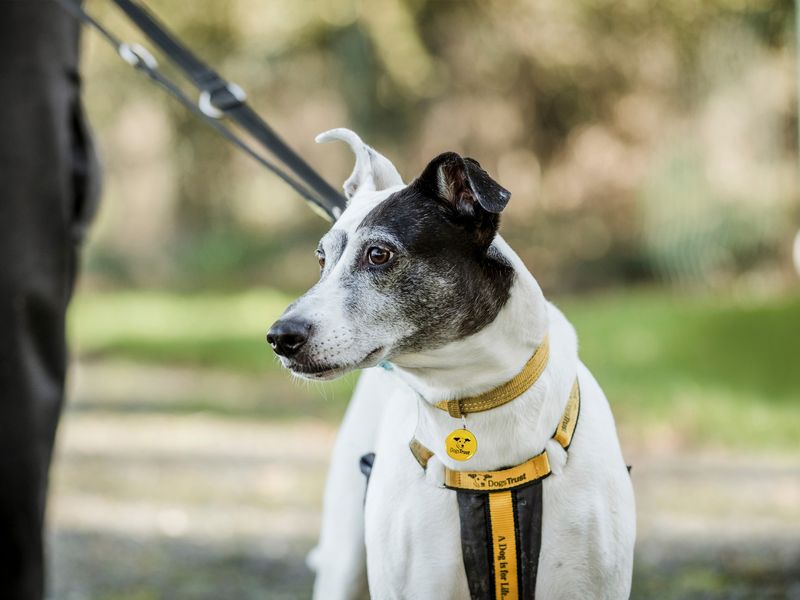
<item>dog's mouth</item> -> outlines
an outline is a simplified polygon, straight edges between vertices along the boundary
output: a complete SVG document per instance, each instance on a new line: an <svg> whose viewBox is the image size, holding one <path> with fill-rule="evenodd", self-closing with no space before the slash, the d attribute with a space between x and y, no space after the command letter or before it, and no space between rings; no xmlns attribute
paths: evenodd
<svg viewBox="0 0 800 600"><path fill-rule="evenodd" d="M351 371L358 369L374 366L379 362L382 357L384 347L378 347L371 351L362 359L358 361L346 364L336 364L334 365L321 363L314 361L304 362L294 360L285 365L294 375L307 379L320 381L334 379Z"/></svg>

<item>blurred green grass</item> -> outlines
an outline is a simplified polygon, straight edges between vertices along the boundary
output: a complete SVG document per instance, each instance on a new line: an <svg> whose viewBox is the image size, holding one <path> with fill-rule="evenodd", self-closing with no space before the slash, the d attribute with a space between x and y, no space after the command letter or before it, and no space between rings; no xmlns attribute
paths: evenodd
<svg viewBox="0 0 800 600"><path fill-rule="evenodd" d="M160 291L133 291L79 295L71 311L70 334L77 351L89 357L110 356L143 362L168 363L235 370L240 372L255 373L280 368L265 341L265 335L269 326L290 301L288 297L272 290L259 290L237 293L180 293Z"/></svg>
<svg viewBox="0 0 800 600"><path fill-rule="evenodd" d="M630 435L646 437L654 430L667 431L685 443L765 450L797 450L800 446L800 297L794 296L763 301L673 294L658 290L620 291L599 296L569 297L556 302L578 330L581 356L604 387L620 424ZM356 378L346 378L330 385L329 391L299 383L287 384L291 376L281 370L264 339L266 330L293 297L268 288L241 292L190 294L162 291L96 292L78 294L71 312L70 330L74 348L84 361L115 359L154 365L228 371L263 380L266 397L271 389L280 390L279 415L284 418L314 415L334 419L342 413ZM202 406L213 411L213 401L203 400ZM261 416L274 416L267 405ZM221 398L219 411L224 412L226 404Z"/></svg>
<svg viewBox="0 0 800 600"><path fill-rule="evenodd" d="M581 357L602 384L620 422L635 426L639 424L669 426L679 436L691 442L720 443L728 447L797 450L800 446L800 299L795 296L765 300L723 298L710 296L681 296L657 290L644 290L584 299L569 299L560 304L578 331Z"/></svg>

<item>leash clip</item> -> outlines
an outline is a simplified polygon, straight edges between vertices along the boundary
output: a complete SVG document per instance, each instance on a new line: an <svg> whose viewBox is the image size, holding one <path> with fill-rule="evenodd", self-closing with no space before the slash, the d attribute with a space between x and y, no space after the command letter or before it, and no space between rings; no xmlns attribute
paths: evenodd
<svg viewBox="0 0 800 600"><path fill-rule="evenodd" d="M198 101L198 107L203 114L214 119L219 119L224 116L224 112L232 108L239 106L245 102L247 98L246 94L242 88L236 84L231 82L226 82L225 85L212 90L205 90L201 92ZM223 100L219 109L213 100L213 96L221 93L225 93L230 98Z"/></svg>
<svg viewBox="0 0 800 600"><path fill-rule="evenodd" d="M126 43L124 42L118 45L117 52L122 59L133 67L140 68L143 66L151 70L157 69L158 63L154 56L145 48L139 44L135 43Z"/></svg>

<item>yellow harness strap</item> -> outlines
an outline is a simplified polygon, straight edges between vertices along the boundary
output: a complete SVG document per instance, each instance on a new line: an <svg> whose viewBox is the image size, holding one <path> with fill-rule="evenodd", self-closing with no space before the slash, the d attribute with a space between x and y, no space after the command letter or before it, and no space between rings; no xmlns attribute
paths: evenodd
<svg viewBox="0 0 800 600"><path fill-rule="evenodd" d="M422 444L415 438L413 438L409 443L409 447L414 457L423 469L426 469L429 459L435 454Z"/></svg>
<svg viewBox="0 0 800 600"><path fill-rule="evenodd" d="M547 364L549 356L549 340L546 336L543 341L520 372L512 379L496 388L482 394L446 401L436 402L435 407L447 411L453 418L460 418L466 414L489 410L510 402L526 391L537 381Z"/></svg>
<svg viewBox="0 0 800 600"><path fill-rule="evenodd" d="M497 600L518 599L518 577L516 537L514 511L512 491L489 494L489 507L492 536L492 547L494 566L495 590L495 596Z"/></svg>
<svg viewBox="0 0 800 600"><path fill-rule="evenodd" d="M488 472L474 471L456 471L445 468L445 486L449 488L474 491L498 491L512 488L539 480L547 476L551 472L547 453L543 451L522 464L502 470Z"/></svg>
<svg viewBox="0 0 800 600"><path fill-rule="evenodd" d="M571 443L577 423L580 409L580 392L577 377L572 388L563 414L555 433L552 437L567 451Z"/></svg>

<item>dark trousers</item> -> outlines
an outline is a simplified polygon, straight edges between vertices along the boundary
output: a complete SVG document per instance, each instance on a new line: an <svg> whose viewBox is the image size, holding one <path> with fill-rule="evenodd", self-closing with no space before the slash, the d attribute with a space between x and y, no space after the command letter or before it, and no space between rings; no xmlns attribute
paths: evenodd
<svg viewBox="0 0 800 600"><path fill-rule="evenodd" d="M39 600L43 595L43 546L42 533L48 473L55 432L62 405L67 354L65 339L65 314L75 278L78 246L96 204L96 168L79 99L78 53L79 25L51 0L0 0L0 598L7 600Z"/></svg>

